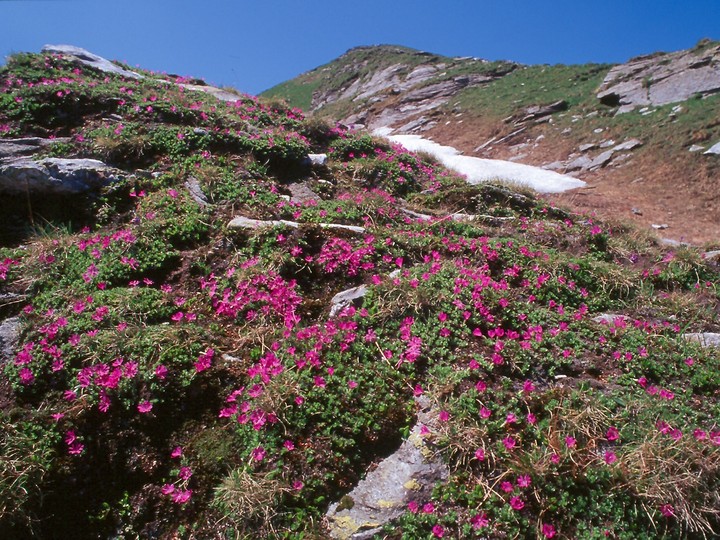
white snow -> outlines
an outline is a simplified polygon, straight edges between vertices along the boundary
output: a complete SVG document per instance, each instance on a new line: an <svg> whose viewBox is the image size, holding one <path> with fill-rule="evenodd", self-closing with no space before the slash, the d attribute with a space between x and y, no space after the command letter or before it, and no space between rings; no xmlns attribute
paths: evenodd
<svg viewBox="0 0 720 540"><path fill-rule="evenodd" d="M468 183L473 184L493 180L502 180L531 187L539 193L558 193L584 186L585 182L578 179L533 166L501 160L485 159L460 155L459 151L452 147L442 145L416 135L391 135L393 128L382 127L375 130L374 134L384 136L393 142L400 144L410 151L423 151L432 155L448 168L466 176Z"/></svg>

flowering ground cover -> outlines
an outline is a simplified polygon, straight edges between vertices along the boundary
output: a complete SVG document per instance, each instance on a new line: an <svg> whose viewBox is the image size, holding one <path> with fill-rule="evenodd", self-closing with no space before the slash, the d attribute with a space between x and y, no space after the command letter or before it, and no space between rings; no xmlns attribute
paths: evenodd
<svg viewBox="0 0 720 540"><path fill-rule="evenodd" d="M379 538L702 538L720 534L720 353L683 337L690 332L718 332L719 264L692 247L666 247L624 223L608 223L550 206L532 194L493 184L469 186L428 157L364 134L304 117L300 110L242 95L233 103L177 87L175 77L147 73L144 80L128 80L82 68L56 56L22 54L0 70L0 137L71 137L41 150L47 156L99 158L129 174L96 196L78 197L53 210L25 195L2 203L17 223L0 248L0 292L14 300L1 306L3 316L18 316L22 329L0 386L0 532L4 538L325 538L328 533L322 516L375 465L399 447L416 420L415 397L425 395L436 407L438 431L425 437L451 469L448 481L434 487L431 499L412 501L400 518L386 525ZM330 298L362 283L368 294L329 319ZM294 220L301 225L239 230L226 227L238 215L264 220ZM289 185L302 181L318 195L302 203L290 197ZM192 178L208 198L201 205L185 187ZM308 165L307 153L327 153L325 166ZM363 232L320 227L329 223L361 226ZM456 211L473 218L450 219Z"/></svg>

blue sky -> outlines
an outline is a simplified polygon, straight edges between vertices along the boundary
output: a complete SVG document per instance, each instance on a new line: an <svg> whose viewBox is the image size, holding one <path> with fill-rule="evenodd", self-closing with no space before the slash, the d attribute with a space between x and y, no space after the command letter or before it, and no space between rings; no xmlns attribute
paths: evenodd
<svg viewBox="0 0 720 540"><path fill-rule="evenodd" d="M229 85L254 94L335 58L353 46L392 43L451 56L476 56L492 60L507 59L527 63L547 63L622 62L635 55L692 47L701 37L720 39L720 0L634 0L593 2L581 0L468 0L464 1L396 0L269 0L247 1L206 0L202 2L177 0L0 0L0 58L17 51L38 51L45 43L78 45L110 59L117 59L148 69L198 77L218 85Z"/></svg>

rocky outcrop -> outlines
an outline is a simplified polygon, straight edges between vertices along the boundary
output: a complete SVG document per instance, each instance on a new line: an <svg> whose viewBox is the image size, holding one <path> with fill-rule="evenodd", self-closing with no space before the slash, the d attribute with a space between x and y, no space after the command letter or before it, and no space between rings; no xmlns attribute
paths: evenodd
<svg viewBox="0 0 720 540"><path fill-rule="evenodd" d="M421 396L417 401L420 408L417 424L413 428L410 434L397 451L381 462L349 493L338 502L331 505L327 513L331 537L340 540L362 540L371 538L380 531L384 524L400 516L405 512L410 501L422 504L430 498L432 489L436 483L447 479L449 472L447 465L427 446L426 437L436 429L436 420L439 412L431 407L429 401Z"/></svg>
<svg viewBox="0 0 720 540"><path fill-rule="evenodd" d="M690 341L696 342L705 347L709 347L720 348L720 333L711 333L707 332L705 333L690 333L684 334L684 338Z"/></svg>
<svg viewBox="0 0 720 540"><path fill-rule="evenodd" d="M140 79L144 78L141 74L125 69L102 57L92 53L82 48L70 45L45 45L42 49L43 53L55 54L60 55L70 60L104 72L111 73L125 77L135 79Z"/></svg>
<svg viewBox="0 0 720 540"><path fill-rule="evenodd" d="M31 155L41 150L49 145L57 143L68 143L71 138L55 138L25 137L27 138L5 139L0 139L0 159Z"/></svg>
<svg viewBox="0 0 720 540"><path fill-rule="evenodd" d="M657 54L639 57L611 69L598 90L597 96L602 103L612 106L620 106L619 112L627 112L639 106L660 105L682 101L697 95L707 95L720 92L720 45L704 43L693 49L664 54Z"/></svg>
<svg viewBox="0 0 720 540"><path fill-rule="evenodd" d="M26 193L48 195L69 195L81 193L96 189L121 179L123 175L120 171L111 167L100 161L91 159L73 159L47 158L37 161L23 157L7 159L0 161L0 194L13 195Z"/></svg>
<svg viewBox="0 0 720 540"><path fill-rule="evenodd" d="M21 320L17 317L12 317L7 319L6 319L0 323L0 365L3 365L13 358L14 350L19 339L21 328Z"/></svg>

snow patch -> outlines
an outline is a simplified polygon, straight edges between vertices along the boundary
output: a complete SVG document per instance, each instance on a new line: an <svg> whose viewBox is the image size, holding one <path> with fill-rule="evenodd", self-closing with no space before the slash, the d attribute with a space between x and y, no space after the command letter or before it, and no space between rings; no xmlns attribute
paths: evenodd
<svg viewBox="0 0 720 540"><path fill-rule="evenodd" d="M393 128L383 127L374 131L374 135L383 136L413 152L422 151L429 153L447 167L465 176L471 185L493 180L501 180L530 187L539 193L558 193L585 186L585 182L569 176L528 165L501 160L487 159L464 156L455 148L441 145L418 135L391 135Z"/></svg>

